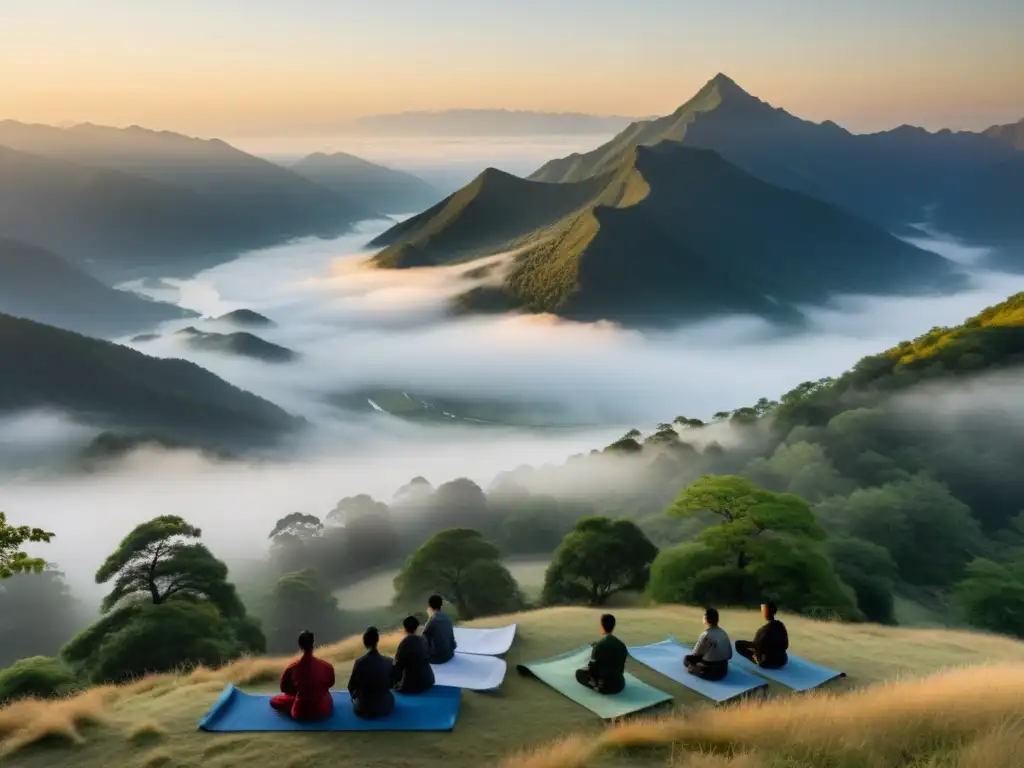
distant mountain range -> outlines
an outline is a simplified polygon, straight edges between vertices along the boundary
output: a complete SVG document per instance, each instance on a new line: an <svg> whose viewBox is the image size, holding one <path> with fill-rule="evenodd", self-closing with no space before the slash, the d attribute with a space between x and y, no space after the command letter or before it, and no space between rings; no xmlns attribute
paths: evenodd
<svg viewBox="0 0 1024 768"><path fill-rule="evenodd" d="M1016 150L1024 150L1024 117L1020 121L1010 124L993 126L983 132L986 137L1000 142Z"/></svg>
<svg viewBox="0 0 1024 768"><path fill-rule="evenodd" d="M670 116L631 124L626 130L591 152L549 161L528 178L554 182L576 181L604 173L618 166L632 148L667 141L716 151L729 161L768 182L812 195L889 228L920 220L925 205L935 202L937 195L971 173L1013 155L1014 148L981 133L941 131L934 133L909 126L874 134L854 134L829 121L819 124L803 120L750 95L725 75L719 74Z"/></svg>
<svg viewBox="0 0 1024 768"><path fill-rule="evenodd" d="M381 137L398 136L437 136L460 137L568 135L608 135L621 130L636 118L621 116L602 116L575 112L558 113L535 111L492 109L452 109L440 111L415 111L362 117L332 128L341 133Z"/></svg>
<svg viewBox="0 0 1024 768"><path fill-rule="evenodd" d="M324 187L375 210L387 213L407 213L417 211L438 201L443 195L431 185L416 176L367 161L350 154L338 152L333 154L317 153L308 156L291 167L296 173Z"/></svg>
<svg viewBox="0 0 1024 768"><path fill-rule="evenodd" d="M632 324L656 324L722 311L794 319L799 305L842 293L911 293L955 288L963 280L943 258L906 244L887 233L923 219L929 206L936 210L936 225L951 232L999 239L1002 244L1021 238L1019 153L1014 149L1009 126L982 133L929 132L907 126L878 134L855 135L831 122L819 124L799 119L754 97L720 73L670 116L633 123L598 149L547 162L526 180L491 169L437 205L389 229L370 244L383 248L372 260L378 267L403 268L459 263L513 251L513 255L470 274L485 281L460 297L456 308L463 311L541 310L580 320L613 319Z"/></svg>
<svg viewBox="0 0 1024 768"><path fill-rule="evenodd" d="M192 363L181 360L151 358L130 348L22 319L0 314L0 414L38 408L51 408L66 412L93 426L121 433L150 433L220 451L269 445L302 427L303 422L271 403L230 384Z"/></svg>
<svg viewBox="0 0 1024 768"><path fill-rule="evenodd" d="M948 261L910 245L867 222L802 193L771 185L734 166L716 153L666 141L652 147L636 146L601 174L565 184L524 180L492 169L441 204L391 229L373 242L387 247L372 259L380 267L401 268L454 263L508 251L517 252L504 267L494 266L495 284L478 287L460 297L462 310L551 312L576 320L608 319L636 325L656 325L723 312L747 312L785 320L798 320L797 303L822 301L835 292L883 293L946 290L961 284Z"/></svg>
<svg viewBox="0 0 1024 768"><path fill-rule="evenodd" d="M151 327L167 320L192 317L196 314L172 304L157 302L130 292L110 288L53 253L31 245L0 237L0 312L98 336L116 336L145 327Z"/></svg>
<svg viewBox="0 0 1024 768"><path fill-rule="evenodd" d="M59 252L108 282L144 276L181 276L228 259L237 251L270 245L299 236L329 236L345 232L357 221L377 216L373 209L307 179L293 171L235 149L220 140L203 140L136 127L119 129L88 125L64 128L0 121L0 233Z"/></svg>

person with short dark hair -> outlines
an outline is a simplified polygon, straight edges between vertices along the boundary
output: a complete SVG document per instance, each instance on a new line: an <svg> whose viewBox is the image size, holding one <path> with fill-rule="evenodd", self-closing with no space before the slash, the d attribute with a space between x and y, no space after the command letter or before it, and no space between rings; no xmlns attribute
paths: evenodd
<svg viewBox="0 0 1024 768"><path fill-rule="evenodd" d="M420 621L414 616L410 615L402 622L406 635L399 643L394 659L393 680L395 690L407 694L416 694L424 692L434 685L435 679L429 660L429 653L426 641L422 636L416 634Z"/></svg>
<svg viewBox="0 0 1024 768"><path fill-rule="evenodd" d="M452 620L442 610L442 599L440 595L434 594L428 598L428 613L429 617L423 629L423 636L427 642L430 664L442 664L451 660L457 648Z"/></svg>
<svg viewBox="0 0 1024 768"><path fill-rule="evenodd" d="M276 710L289 716L298 721L319 720L330 716L333 711L333 702L330 690L335 683L335 670L329 662L315 657L313 653L315 643L313 633L305 629L298 637L298 645L303 654L300 658L288 665L281 677L280 684L281 694L273 697L270 701L270 706Z"/></svg>
<svg viewBox="0 0 1024 768"><path fill-rule="evenodd" d="M602 694L610 695L620 693L625 687L624 669L628 653L627 646L613 634L616 622L613 614L603 614L600 618L600 627L601 639L593 644L590 659L586 667L576 670L576 681Z"/></svg>
<svg viewBox="0 0 1024 768"><path fill-rule="evenodd" d="M787 630L784 624L776 619L777 607L774 602L769 601L761 605L761 612L767 623L760 628L755 635L753 641L738 640L735 644L736 652L764 669L779 669L786 665L788 658L787 654L789 643Z"/></svg>
<svg viewBox="0 0 1024 768"><path fill-rule="evenodd" d="M689 673L710 681L722 680L728 672L728 662L733 653L730 640L726 632L719 627L719 613L714 607L707 607L704 613L704 622L705 630L698 639L691 654L684 656L683 663Z"/></svg>
<svg viewBox="0 0 1024 768"><path fill-rule="evenodd" d="M353 711L357 716L368 719L384 717L393 712L395 701L391 690L393 675L393 663L390 657L380 654L378 650L379 632L376 627L371 626L363 633L363 644L368 651L355 661L348 684L348 690L352 699Z"/></svg>

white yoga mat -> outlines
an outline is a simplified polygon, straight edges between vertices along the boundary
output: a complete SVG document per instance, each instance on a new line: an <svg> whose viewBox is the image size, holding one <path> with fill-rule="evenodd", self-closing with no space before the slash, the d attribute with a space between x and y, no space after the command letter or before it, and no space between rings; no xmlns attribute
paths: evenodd
<svg viewBox="0 0 1024 768"><path fill-rule="evenodd" d="M515 636L517 624L513 624L503 627L483 629L477 628L466 628L456 627L454 631L457 653L485 656L499 656L508 652L512 645Z"/></svg>
<svg viewBox="0 0 1024 768"><path fill-rule="evenodd" d="M478 691L490 691L498 689L505 678L507 667L505 660L490 656L456 653L451 660L443 664L432 664L436 686L446 686Z"/></svg>

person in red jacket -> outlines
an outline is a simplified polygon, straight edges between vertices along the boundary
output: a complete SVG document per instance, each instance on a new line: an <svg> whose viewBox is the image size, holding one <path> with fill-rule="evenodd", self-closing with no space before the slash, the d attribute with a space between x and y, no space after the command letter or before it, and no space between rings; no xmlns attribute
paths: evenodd
<svg viewBox="0 0 1024 768"><path fill-rule="evenodd" d="M335 672L331 663L313 656L314 634L307 630L298 635L298 644L302 652L302 657L291 663L283 672L280 683L282 694L271 698L270 706L280 712L290 715L293 719L302 721L317 720L329 717L333 710L333 702L330 690L335 683Z"/></svg>

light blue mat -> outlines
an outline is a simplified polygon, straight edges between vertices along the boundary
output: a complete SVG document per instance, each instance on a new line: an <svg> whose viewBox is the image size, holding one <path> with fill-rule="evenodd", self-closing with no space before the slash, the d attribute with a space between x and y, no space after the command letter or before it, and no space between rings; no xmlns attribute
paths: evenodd
<svg viewBox="0 0 1024 768"><path fill-rule="evenodd" d="M730 661L727 675L721 681L707 681L689 673L683 665L683 657L692 652L691 648L680 643L671 636L663 641L642 646L631 646L627 649L634 659L673 680L716 702L724 702L750 692L768 686L766 681L733 664L736 656Z"/></svg>
<svg viewBox="0 0 1024 768"><path fill-rule="evenodd" d="M211 732L316 731L452 731L457 717L461 700L461 689L437 686L419 695L394 694L396 699L394 711L386 717L375 719L361 719L354 714L349 693L333 691L334 711L330 718L313 722L298 722L272 709L269 704L271 696L248 694L229 684L212 709L199 723L198 729Z"/></svg>
<svg viewBox="0 0 1024 768"><path fill-rule="evenodd" d="M730 664L779 683L795 691L803 691L810 690L838 678L845 677L845 673L820 666L790 654L787 664L779 669L764 669L745 658L735 654Z"/></svg>

